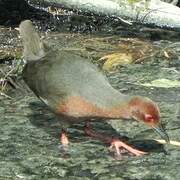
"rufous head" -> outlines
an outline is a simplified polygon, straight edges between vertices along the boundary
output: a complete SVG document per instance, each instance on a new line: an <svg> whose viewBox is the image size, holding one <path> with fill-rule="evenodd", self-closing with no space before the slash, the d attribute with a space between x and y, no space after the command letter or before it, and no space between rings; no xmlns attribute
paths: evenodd
<svg viewBox="0 0 180 180"><path fill-rule="evenodd" d="M153 101L148 98L147 98L136 96L137 97L132 97L130 101L129 102L130 111L131 115L132 118L139 121L144 123L155 130L166 142L169 142L169 137L165 130L163 128L161 124L160 117L160 111L158 106Z"/></svg>

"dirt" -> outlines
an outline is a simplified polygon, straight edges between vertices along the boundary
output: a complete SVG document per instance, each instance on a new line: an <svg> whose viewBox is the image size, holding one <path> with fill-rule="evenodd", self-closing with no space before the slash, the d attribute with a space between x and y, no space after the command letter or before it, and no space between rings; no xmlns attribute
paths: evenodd
<svg viewBox="0 0 180 180"><path fill-rule="evenodd" d="M113 123L99 122L92 123L93 128L100 132L118 136L133 146L140 149L148 152L148 154L141 157L134 157L124 153L121 160L117 160L108 150L108 146L98 140L92 139L84 135L83 129L84 123L75 124L68 128L68 135L70 139L70 145L66 152L59 148L59 134L61 130L61 123L47 108L26 86L21 77L21 72L24 63L20 57L21 55L22 45L17 33L13 30L13 37L10 36L10 31L6 31L7 35L14 43L6 44L7 50L11 54L18 48L18 55L11 55L10 59L2 58L0 68L6 74L10 71L12 67L19 67L9 76L10 80L1 72L1 80L7 83L7 89L1 89L0 104L0 179L17 179L32 180L49 179L53 180L58 179L81 179L85 180L91 179L104 180L108 179L117 180L158 180L178 180L180 176L180 147L172 145L162 145L153 140L161 138L150 129L141 124L131 121L126 122L119 120ZM45 32L41 31L41 35L44 36L44 40L56 48L60 47L71 49L76 53L86 57L102 69L103 63L98 61L103 56L120 50L118 45L123 43L135 47L133 52L138 51L137 46L143 49L145 44L152 48L152 53L156 48L156 53L151 56L145 56L143 61L126 65L119 65L112 71L108 71L104 72L112 86L125 94L146 96L151 98L159 104L161 111L161 119L166 130L172 140L180 141L180 88L176 87L167 88L165 87L148 87L141 85L144 83L150 83L154 80L164 78L171 80L179 80L180 67L179 58L179 45L178 41L168 41L164 40L158 41L151 41L141 38L128 40L112 34L82 34L70 32ZM15 87L11 84L10 79L15 83ZM4 36L0 36L5 40ZM142 42L139 46L139 41Z"/></svg>

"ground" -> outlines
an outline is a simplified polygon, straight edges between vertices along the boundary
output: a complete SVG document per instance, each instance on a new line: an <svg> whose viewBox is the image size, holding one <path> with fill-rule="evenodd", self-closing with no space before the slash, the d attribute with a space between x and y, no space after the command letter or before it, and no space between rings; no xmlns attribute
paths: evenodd
<svg viewBox="0 0 180 180"><path fill-rule="evenodd" d="M85 136L82 130L84 124L82 123L72 125L68 130L68 135L71 143L67 152L63 152L59 147L59 136L61 124L53 114L46 107L26 86L22 80L20 72L22 68L18 52L18 58L10 62L5 60L1 65L3 71L9 71L5 67L12 67L20 64L20 69L15 77L15 82L18 84L16 88L8 86L8 91L3 92L0 97L0 179L15 179L34 180L49 179L53 180L60 179L66 180L73 179L87 179L104 180L108 179L117 180L135 180L139 179L146 180L178 180L180 175L179 169L180 167L180 147L172 145L161 145L154 141L154 138L159 139L160 137L151 130L144 126L132 121L124 122L120 120L115 123L110 124L105 122L96 122L92 123L94 129L112 135L120 136L125 141L140 149L148 152L148 154L141 157L135 157L124 154L121 160L116 160L108 150L107 146L101 142ZM169 135L172 140L180 141L179 135L180 133L180 87L174 86L168 88L159 86L145 86L144 83L151 83L153 80L165 78L172 81L176 80L179 81L180 66L179 62L178 39L176 42L166 41L152 41L147 43L146 40L142 40L132 39L132 43L142 41L140 49L144 49L144 43L149 47L151 47L154 53L145 54L146 59L135 64L134 63L121 66L121 64L111 71L104 72L112 86L125 94L146 96L151 98L159 104L161 111L161 119ZM68 33L52 33L48 34L45 38L52 46L63 46L72 49L78 54L88 57L102 69L104 63L97 60L106 55L118 51L118 44L127 41L118 36L110 35L83 35ZM15 41L21 52L22 46L17 34L15 33Z"/></svg>

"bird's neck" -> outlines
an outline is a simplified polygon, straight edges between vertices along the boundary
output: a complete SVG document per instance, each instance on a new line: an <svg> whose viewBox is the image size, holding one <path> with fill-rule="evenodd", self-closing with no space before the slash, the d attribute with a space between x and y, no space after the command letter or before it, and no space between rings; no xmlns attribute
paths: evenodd
<svg viewBox="0 0 180 180"><path fill-rule="evenodd" d="M128 102L124 102L119 105L113 107L109 109L103 109L104 116L108 118L117 119L121 118L124 119L129 119L131 118L131 114L130 109Z"/></svg>
<svg viewBox="0 0 180 180"><path fill-rule="evenodd" d="M58 105L58 107L56 111L57 114L63 114L74 117L96 117L112 119L117 119L122 118L127 119L131 118L130 115L129 99L129 98L126 100L120 101L120 103L111 105L112 106L103 106L101 107L91 103L79 97L75 96L70 98L65 100L65 101Z"/></svg>

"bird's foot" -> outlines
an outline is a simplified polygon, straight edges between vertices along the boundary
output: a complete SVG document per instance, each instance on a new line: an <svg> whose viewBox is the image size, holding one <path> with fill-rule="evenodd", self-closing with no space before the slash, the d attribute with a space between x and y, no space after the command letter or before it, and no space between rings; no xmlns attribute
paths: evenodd
<svg viewBox="0 0 180 180"><path fill-rule="evenodd" d="M139 156L147 154L146 152L138 150L134 148L132 148L132 147L117 139L113 139L111 143L111 147L110 145L109 150L111 151L115 150L117 156L121 157L121 155L122 149L128 152L133 155L138 156Z"/></svg>
<svg viewBox="0 0 180 180"><path fill-rule="evenodd" d="M61 146L60 144L59 148L60 150L67 151L67 150L69 143L68 136L67 138L66 131L64 130L62 130L60 137Z"/></svg>
<svg viewBox="0 0 180 180"><path fill-rule="evenodd" d="M61 144L64 146L68 146L69 142L68 138L65 131L62 131L60 138Z"/></svg>
<svg viewBox="0 0 180 180"><path fill-rule="evenodd" d="M138 156L144 155L148 153L135 149L128 145L116 138L110 137L104 134L98 133L93 131L91 128L89 123L86 123L84 131L85 131L85 134L92 137L100 140L108 144L111 144L109 148L110 151L113 152L111 151L115 152L116 158L121 159L121 154L127 152L128 152L133 155Z"/></svg>

